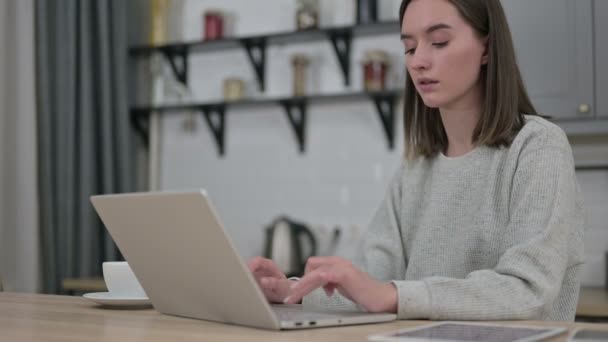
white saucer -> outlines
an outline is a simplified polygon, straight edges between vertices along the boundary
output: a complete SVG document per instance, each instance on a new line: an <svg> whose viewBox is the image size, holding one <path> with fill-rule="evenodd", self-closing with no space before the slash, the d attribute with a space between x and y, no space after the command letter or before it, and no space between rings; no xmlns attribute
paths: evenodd
<svg viewBox="0 0 608 342"><path fill-rule="evenodd" d="M136 306L151 305L151 302L148 297L128 297L118 296L114 295L109 292L98 292L96 293L87 293L83 295L83 297L92 301L99 304L111 306Z"/></svg>

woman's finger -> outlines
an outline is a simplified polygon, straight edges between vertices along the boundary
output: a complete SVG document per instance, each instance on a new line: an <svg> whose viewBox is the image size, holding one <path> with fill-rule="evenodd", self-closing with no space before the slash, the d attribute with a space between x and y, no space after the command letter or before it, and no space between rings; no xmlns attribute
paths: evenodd
<svg viewBox="0 0 608 342"><path fill-rule="evenodd" d="M284 277L284 275L272 260L260 257L255 257L248 262L248 267L250 271L255 274L259 274L267 276Z"/></svg>
<svg viewBox="0 0 608 342"><path fill-rule="evenodd" d="M334 292L335 292L336 286L330 283L330 284L325 285L323 288L327 296L329 297L333 296Z"/></svg>
<svg viewBox="0 0 608 342"><path fill-rule="evenodd" d="M266 296L271 302L282 303L285 298L289 292L290 288L291 281L284 279L280 279L268 277L263 277L260 281L262 289Z"/></svg>
<svg viewBox="0 0 608 342"><path fill-rule="evenodd" d="M305 274L315 270L316 269L323 266L332 266L338 264L345 263L348 261L340 257L332 256L327 257L308 257L305 268Z"/></svg>
<svg viewBox="0 0 608 342"><path fill-rule="evenodd" d="M295 284L291 288L291 292L288 297L284 301L284 303L289 304L293 304L299 302L303 297L319 287L325 286L328 282L328 271L327 267L322 267L308 273Z"/></svg>
<svg viewBox="0 0 608 342"><path fill-rule="evenodd" d="M247 265L250 271L253 272L257 271L261 262L262 257L261 257L258 256L251 259L247 262Z"/></svg>

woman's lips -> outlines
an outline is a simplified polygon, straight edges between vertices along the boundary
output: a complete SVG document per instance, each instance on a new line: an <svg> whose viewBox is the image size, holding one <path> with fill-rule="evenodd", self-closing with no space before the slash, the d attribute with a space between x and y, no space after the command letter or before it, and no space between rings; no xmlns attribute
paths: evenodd
<svg viewBox="0 0 608 342"><path fill-rule="evenodd" d="M417 87L419 91L424 92L424 93L434 91L439 82L436 80L428 78L421 78L417 80Z"/></svg>

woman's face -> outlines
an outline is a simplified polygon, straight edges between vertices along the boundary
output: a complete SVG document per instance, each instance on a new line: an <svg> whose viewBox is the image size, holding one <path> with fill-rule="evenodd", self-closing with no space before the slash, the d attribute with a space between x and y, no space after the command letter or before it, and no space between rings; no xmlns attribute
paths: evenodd
<svg viewBox="0 0 608 342"><path fill-rule="evenodd" d="M474 30L460 15L456 7L447 0L413 0L406 9L403 20L401 36L406 52L406 66L418 92L421 96L426 106L434 108L457 109L464 109L472 105L477 105L479 101L480 82L479 81L481 66L487 62L485 55L485 40L479 37Z"/></svg>

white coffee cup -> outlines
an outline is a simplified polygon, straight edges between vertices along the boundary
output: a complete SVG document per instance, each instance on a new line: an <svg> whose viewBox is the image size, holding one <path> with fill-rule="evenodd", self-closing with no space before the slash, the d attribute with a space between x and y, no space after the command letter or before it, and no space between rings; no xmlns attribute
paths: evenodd
<svg viewBox="0 0 608 342"><path fill-rule="evenodd" d="M139 298L147 298L147 296L136 277L129 266L128 262L104 262L102 265L104 280L108 289L109 293L118 297Z"/></svg>

